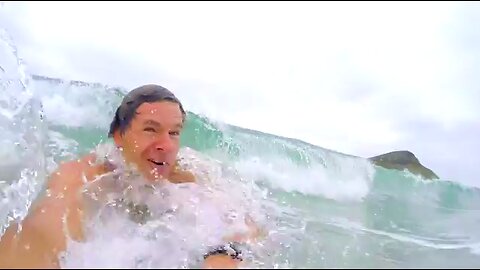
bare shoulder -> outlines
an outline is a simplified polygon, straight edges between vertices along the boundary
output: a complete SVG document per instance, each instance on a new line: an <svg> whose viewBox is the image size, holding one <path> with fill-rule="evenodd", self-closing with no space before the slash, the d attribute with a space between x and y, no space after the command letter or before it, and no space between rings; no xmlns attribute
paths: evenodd
<svg viewBox="0 0 480 270"><path fill-rule="evenodd" d="M57 172L68 174L78 174L90 172L94 170L95 166L94 164L95 158L94 154L89 154L79 159L67 162L60 164L59 168L58 168Z"/></svg>
<svg viewBox="0 0 480 270"><path fill-rule="evenodd" d="M89 154L77 160L70 161L60 164L58 168L50 177L48 184L48 188L56 190L62 190L66 188L64 187L74 186L78 187L84 183L84 181L91 181L94 177L94 176L102 172L104 166L94 165L95 156L93 154Z"/></svg>
<svg viewBox="0 0 480 270"><path fill-rule="evenodd" d="M173 182L174 183L181 183L196 182L196 180L195 175L191 172L186 170L176 169L169 177L169 181Z"/></svg>

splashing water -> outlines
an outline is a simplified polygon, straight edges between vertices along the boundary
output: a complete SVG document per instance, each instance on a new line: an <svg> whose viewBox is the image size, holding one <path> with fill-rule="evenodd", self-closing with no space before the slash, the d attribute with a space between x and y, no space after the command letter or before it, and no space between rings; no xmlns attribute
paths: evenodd
<svg viewBox="0 0 480 270"><path fill-rule="evenodd" d="M216 218L226 212L235 217L248 212L266 231L264 239L247 247L247 266L258 268L294 268L327 267L331 268L474 267L480 265L478 225L480 221L480 190L447 181L424 181L403 172L374 167L366 159L346 155L294 140L213 122L189 111L182 139L182 165L195 173L200 180L199 185L162 185L152 194L136 188L138 202L148 205L153 218L140 225L113 210L109 200L91 200L93 213L103 213L91 218L89 239L84 243L71 242L62 262L62 267L133 267L137 268L162 267L196 267L207 244L217 242L221 232L242 231L242 226L228 226ZM35 76L26 76L13 44L6 33L2 32L0 54L1 77L0 126L2 133L1 194L0 217L4 229L10 219L21 219L45 181L45 174L52 171L60 161L73 159L100 144L110 145L106 135L109 122L126 89L101 85ZM113 178L105 177L96 183L109 184ZM135 179L128 179L126 186L135 186ZM40 102L45 106L45 117L41 115ZM155 211L165 213L155 217Z"/></svg>
<svg viewBox="0 0 480 270"><path fill-rule="evenodd" d="M45 158L44 154L45 134L45 127L40 103L33 97L28 78L24 71L24 66L11 39L5 30L0 29L0 132L2 136L0 140L0 199L2 203L0 207L0 220L2 235L8 222L22 220L26 214L33 200L38 193L45 179Z"/></svg>
<svg viewBox="0 0 480 270"><path fill-rule="evenodd" d="M84 193L89 218L86 243L70 242L68 250L63 256L62 266L67 268L76 267L130 267L137 268L152 267L171 268L200 266L202 255L206 252L208 247L224 243L223 236L247 231L244 220L246 213L258 217L258 212L248 205L253 198L243 191L243 198L227 195L226 190L221 191L226 185L226 178L220 165L201 157L193 150L186 148L180 154L183 164L191 169L204 171L204 175L198 175L197 184L174 184L163 182L146 186L147 182L134 170L127 169L115 147L107 144L99 148L106 146L110 149L109 155L119 171L109 175L105 175L88 184ZM132 204L146 206L141 210ZM129 204L121 204L125 200Z"/></svg>

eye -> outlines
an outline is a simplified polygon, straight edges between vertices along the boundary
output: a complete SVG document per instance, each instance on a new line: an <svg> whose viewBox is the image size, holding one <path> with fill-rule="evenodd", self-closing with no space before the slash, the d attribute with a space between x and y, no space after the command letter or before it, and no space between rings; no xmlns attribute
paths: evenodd
<svg viewBox="0 0 480 270"><path fill-rule="evenodd" d="M148 127L144 128L144 131L151 132L155 132L157 131L153 128L151 127Z"/></svg>
<svg viewBox="0 0 480 270"><path fill-rule="evenodd" d="M180 132L178 131L172 131L168 133L172 136L179 136L180 134Z"/></svg>

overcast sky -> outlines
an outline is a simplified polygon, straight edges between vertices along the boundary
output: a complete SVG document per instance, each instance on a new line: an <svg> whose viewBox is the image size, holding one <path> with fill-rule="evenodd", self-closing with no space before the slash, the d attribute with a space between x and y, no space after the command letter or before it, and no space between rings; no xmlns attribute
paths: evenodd
<svg viewBox="0 0 480 270"><path fill-rule="evenodd" d="M147 2L125 3L6 3L0 9L0 25L12 35L30 72L43 75L119 85L130 88L147 83L158 83L170 89L183 99L187 109L228 123L302 140L341 152L367 157L395 150L411 150L427 166L444 178L480 186L480 159L477 153L480 149L480 3L409 2L359 3L314 2L270 3L266 2L182 3Z"/></svg>

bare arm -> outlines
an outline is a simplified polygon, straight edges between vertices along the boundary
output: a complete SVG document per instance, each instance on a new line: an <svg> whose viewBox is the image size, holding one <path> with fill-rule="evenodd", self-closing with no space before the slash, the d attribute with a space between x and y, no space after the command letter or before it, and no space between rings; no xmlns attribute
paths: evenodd
<svg viewBox="0 0 480 270"><path fill-rule="evenodd" d="M84 164L81 162L71 162L62 165L60 169L50 177L48 184L48 189L50 196L46 196L42 198L28 216L22 222L20 232L17 232L19 224L12 224L7 230L0 240L0 268L12 267L13 268L59 268L58 253L66 249L66 234L73 239L78 240L83 237L81 227L81 203L77 194L82 185L81 175Z"/></svg>
<svg viewBox="0 0 480 270"><path fill-rule="evenodd" d="M249 231L247 234L237 234L225 237L224 240L227 242L235 242L239 243L244 242L255 241L262 236L262 231L249 215L247 214L245 218L245 222L248 227ZM238 268L241 261L237 259L234 259L228 255L219 254L217 255L208 256L204 261L203 268L212 269L218 269L227 268L229 269Z"/></svg>
<svg viewBox="0 0 480 270"><path fill-rule="evenodd" d="M240 261L231 258L230 256L226 255L213 255L206 258L203 265L203 268L208 269L234 269L239 267Z"/></svg>

